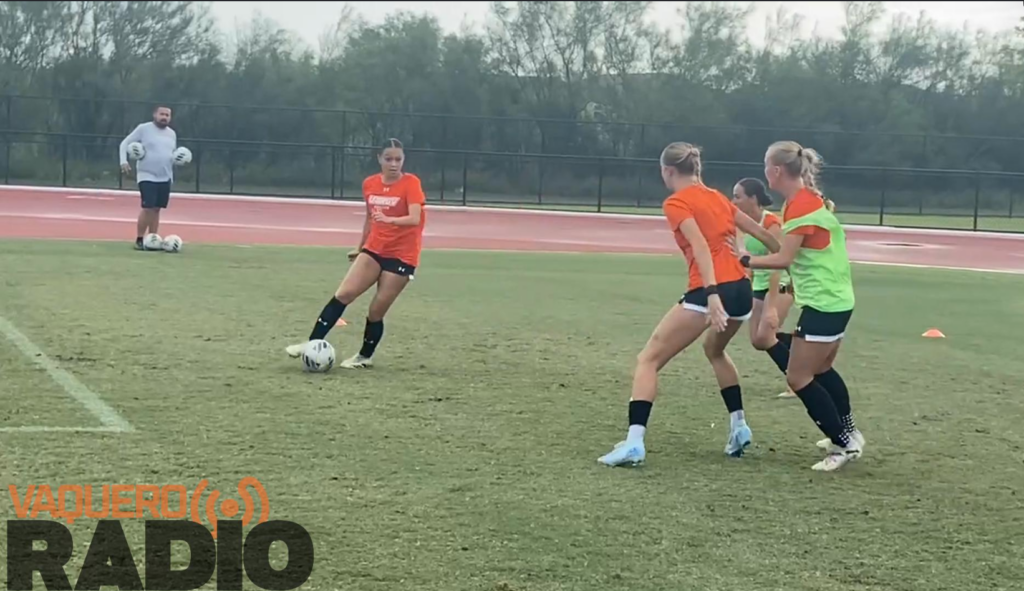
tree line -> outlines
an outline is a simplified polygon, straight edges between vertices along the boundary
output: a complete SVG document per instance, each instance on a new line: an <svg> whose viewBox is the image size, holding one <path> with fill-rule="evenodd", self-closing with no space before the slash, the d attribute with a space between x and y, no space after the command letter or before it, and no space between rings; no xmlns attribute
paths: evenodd
<svg viewBox="0 0 1024 591"><path fill-rule="evenodd" d="M0 2L0 94L62 98L11 98L0 118L14 129L122 136L150 113L154 100L171 104L180 136L226 140L373 145L392 135L417 148L655 158L666 143L681 139L703 145L707 160L758 163L770 141L790 138L820 149L829 164L1024 172L1024 139L1024 101L1024 31L990 34L941 27L924 13L915 18L887 14L882 2L847 2L841 35L834 40L803 32L803 18L781 9L768 19L764 43L752 43L746 30L753 8L718 2L688 2L673 22L649 23L650 2L493 2L484 28L446 34L433 17L400 12L375 25L363 22L347 7L312 48L273 21L259 16L229 36L217 29L206 5L190 1ZM303 111L298 108L352 110L348 113ZM285 110L242 108L238 105L290 107Z"/></svg>

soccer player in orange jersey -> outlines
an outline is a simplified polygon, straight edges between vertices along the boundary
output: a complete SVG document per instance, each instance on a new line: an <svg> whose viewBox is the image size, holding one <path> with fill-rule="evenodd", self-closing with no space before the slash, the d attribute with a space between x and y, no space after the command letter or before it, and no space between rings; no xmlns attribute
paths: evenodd
<svg viewBox="0 0 1024 591"><path fill-rule="evenodd" d="M384 334L384 316L412 278L419 263L425 222L425 197L419 177L402 171L405 156L402 143L392 138L387 141L378 156L381 172L364 179L363 195L368 211L359 246L347 256L352 264L336 292L323 309L316 321L308 340L323 340L341 317L348 306L375 284L377 289L369 308L365 326L363 344L359 353L339 364L343 369L364 368L372 365L372 357ZM287 347L288 356L300 357L306 342Z"/></svg>
<svg viewBox="0 0 1024 591"><path fill-rule="evenodd" d="M779 247L778 241L756 222L744 214L723 194L704 185L700 177L701 167L700 149L689 144L678 141L666 147L660 158L662 179L672 194L663 202L663 211L676 242L688 264L688 288L681 300L663 318L638 356L628 410L629 426L627 438L598 461L611 466L641 463L646 457L644 437L648 420L657 392L658 372L673 358L698 339L710 325L714 329L704 341L704 351L714 370L722 396L730 416L730 430L725 452L737 458L751 442L751 432L745 420L738 374L725 349L742 324L751 314L753 298L751 283L734 247L737 226L746 233L754 235L776 253Z"/></svg>

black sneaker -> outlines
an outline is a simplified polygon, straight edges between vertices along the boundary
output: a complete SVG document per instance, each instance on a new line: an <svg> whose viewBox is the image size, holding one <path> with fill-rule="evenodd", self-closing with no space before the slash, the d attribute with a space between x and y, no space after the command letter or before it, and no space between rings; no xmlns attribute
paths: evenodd
<svg viewBox="0 0 1024 591"><path fill-rule="evenodd" d="M141 238L137 238L134 245L134 249L137 250L145 250L145 248L143 244L143 239Z"/></svg>

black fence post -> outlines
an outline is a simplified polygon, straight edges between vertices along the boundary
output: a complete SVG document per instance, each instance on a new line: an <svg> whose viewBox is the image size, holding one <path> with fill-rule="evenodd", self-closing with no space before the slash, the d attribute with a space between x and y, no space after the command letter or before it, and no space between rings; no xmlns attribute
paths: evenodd
<svg viewBox="0 0 1024 591"><path fill-rule="evenodd" d="M603 182L605 170L604 159L602 158L598 160L598 169L599 167L597 198L597 210L600 214L602 210L603 190Z"/></svg>
<svg viewBox="0 0 1024 591"><path fill-rule="evenodd" d="M5 102L5 124L4 128L8 130L12 128L12 104L14 99L11 95L7 95Z"/></svg>
<svg viewBox="0 0 1024 591"><path fill-rule="evenodd" d="M344 189L346 176L345 174L346 168L347 152L348 148L343 145L339 159L339 199L344 199Z"/></svg>
<svg viewBox="0 0 1024 591"><path fill-rule="evenodd" d="M331 181L330 196L332 200L335 199L335 194L337 171L337 151L336 147L332 146L330 151L331 165Z"/></svg>
<svg viewBox="0 0 1024 591"><path fill-rule="evenodd" d="M67 134L62 134L62 187L68 187L67 178L68 144L68 138Z"/></svg>
<svg viewBox="0 0 1024 591"><path fill-rule="evenodd" d="M537 199L537 205L542 204L542 197L544 182L544 158L538 158L538 176ZM540 126L541 132L541 155L546 154L546 135L543 126Z"/></svg>
<svg viewBox="0 0 1024 591"><path fill-rule="evenodd" d="M447 157L447 153L441 154L441 172L440 195L440 201L444 201L445 190L446 186L446 173Z"/></svg>
<svg viewBox="0 0 1024 591"><path fill-rule="evenodd" d="M233 149L229 145L227 156L228 161L229 177L229 194L234 194L234 153Z"/></svg>
<svg viewBox="0 0 1024 591"><path fill-rule="evenodd" d="M879 224L880 226L884 225L884 215L886 199L886 194L888 175L888 171L884 170L882 172L882 187L880 203L879 218Z"/></svg>
<svg viewBox="0 0 1024 591"><path fill-rule="evenodd" d="M5 134L4 136L5 150L5 184L10 184L10 166L11 144L9 135Z"/></svg>
<svg viewBox="0 0 1024 591"><path fill-rule="evenodd" d="M464 153L463 156L462 184L462 204L464 207L467 203L467 189L468 167L468 155Z"/></svg>
<svg viewBox="0 0 1024 591"><path fill-rule="evenodd" d="M978 224L981 183L981 177L980 173L976 172L975 177L975 196L974 201L973 224L973 230L978 231Z"/></svg>
<svg viewBox="0 0 1024 591"><path fill-rule="evenodd" d="M195 170L195 192L199 194L201 184L200 180L201 176L202 147L202 142L197 142L196 149L194 154L196 167Z"/></svg>

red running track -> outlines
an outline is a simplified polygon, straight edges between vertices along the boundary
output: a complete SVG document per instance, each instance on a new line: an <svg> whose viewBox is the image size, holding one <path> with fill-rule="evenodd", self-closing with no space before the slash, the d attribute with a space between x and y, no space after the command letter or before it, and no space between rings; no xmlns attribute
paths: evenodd
<svg viewBox="0 0 1024 591"><path fill-rule="evenodd" d="M428 204L425 249L469 249L568 252L643 253L673 254L678 252L663 220L657 217L474 208L442 207ZM365 215L362 203L208 195L174 194L170 208L162 216L160 234L178 234L190 243L309 245L351 247L358 241ZM132 241L139 205L136 193L85 189L0 187L0 237ZM847 227L849 255L856 262L1024 273L1024 236L966 232L918 230L881 227Z"/></svg>

